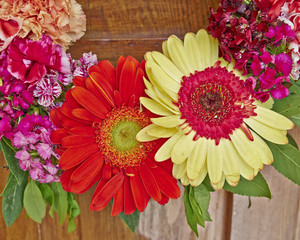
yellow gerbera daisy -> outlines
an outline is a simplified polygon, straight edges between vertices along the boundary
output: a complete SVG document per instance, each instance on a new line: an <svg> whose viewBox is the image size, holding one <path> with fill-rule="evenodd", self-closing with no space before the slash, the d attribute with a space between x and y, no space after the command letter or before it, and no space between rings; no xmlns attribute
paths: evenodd
<svg viewBox="0 0 300 240"><path fill-rule="evenodd" d="M142 97L141 102L147 109L163 117L152 118L152 124L140 131L137 136L138 141L149 141L159 138L169 138L156 153L155 160L159 162L170 158L174 164L173 169L174 177L181 180L182 184L198 186L208 174L212 185L217 189L222 188L225 180L232 186L237 185L241 175L251 181L263 167L263 164L270 164L274 161L271 151L261 137L276 144L287 144L288 140L286 136L288 130L295 125L287 118L269 109L270 105L255 101L245 86L240 72L234 69L234 63L229 63L222 59L218 58L218 45L217 40L213 38L204 30L199 30L197 34L189 33L185 35L184 42L175 36L170 36L163 44L163 54L155 51L146 53L146 71L150 81L144 79L146 87L146 93L150 98Z"/></svg>

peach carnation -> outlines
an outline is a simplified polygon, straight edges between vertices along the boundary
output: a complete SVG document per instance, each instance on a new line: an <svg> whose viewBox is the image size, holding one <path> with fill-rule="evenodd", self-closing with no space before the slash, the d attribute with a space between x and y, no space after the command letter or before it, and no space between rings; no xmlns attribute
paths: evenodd
<svg viewBox="0 0 300 240"><path fill-rule="evenodd" d="M23 20L22 27L18 35L23 38L28 36L30 38L34 40L39 40L43 34L50 36L56 44L62 45L66 49L71 44L83 36L86 29L86 17L80 5L74 0L33 0L29 1L25 0L0 0L0 15L3 19L7 20L13 17L18 17Z"/></svg>

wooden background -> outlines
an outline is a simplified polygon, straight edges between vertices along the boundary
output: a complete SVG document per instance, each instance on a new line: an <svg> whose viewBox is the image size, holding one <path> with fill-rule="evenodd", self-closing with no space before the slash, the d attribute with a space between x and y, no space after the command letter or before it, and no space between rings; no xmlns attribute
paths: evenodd
<svg viewBox="0 0 300 240"><path fill-rule="evenodd" d="M68 50L76 60L85 52L91 51L98 55L98 60L109 59L114 65L120 55L132 55L141 61L146 51L156 50L161 51L161 42L173 33L182 38L186 32L195 32L199 29L207 27L209 6L217 8L219 0L155 0L149 1L137 0L133 1L123 0L77 0L82 6L87 16L87 31L84 37ZM200 233L199 239L218 240L228 239L237 240L259 239L286 240L300 240L300 188L268 166L262 171L269 184L273 196L272 200L259 198L252 198L252 207L248 210L248 198L233 195L224 191L213 192L209 210L213 221L208 223L205 229L199 227ZM111 207L97 213L92 212L88 209L93 190L76 197L82 210L80 217L76 218L77 230L70 234L67 233L67 224L60 226L57 218L53 219L47 215L42 224L38 224L27 218L24 211L18 219L10 228L6 228L0 209L0 240L49 240L53 239L82 240L102 240L119 239L150 240L190 240L196 238L187 225L184 212L183 199L172 201L167 205L163 207L151 201L143 214L142 212L137 235L135 235L125 226L119 218L110 216ZM0 171L0 193L4 187L9 172L1 166ZM300 132L299 128L291 132L300 145ZM6 165L1 154L0 159L0 166Z"/></svg>

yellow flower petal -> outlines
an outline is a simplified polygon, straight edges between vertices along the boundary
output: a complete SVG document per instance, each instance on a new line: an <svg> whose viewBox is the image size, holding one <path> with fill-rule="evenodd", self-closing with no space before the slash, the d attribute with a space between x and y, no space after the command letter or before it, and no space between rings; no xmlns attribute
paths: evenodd
<svg viewBox="0 0 300 240"><path fill-rule="evenodd" d="M252 134L254 138L254 140L257 144L256 145L257 147L257 151L261 158L263 163L264 164L268 165L272 163L273 161L273 156L271 151L267 144L266 144L264 140L263 140L253 131L251 131Z"/></svg>
<svg viewBox="0 0 300 240"><path fill-rule="evenodd" d="M182 41L177 37L174 35L173 35L169 37L167 41L169 54L171 58L171 59L181 71L185 76L189 76L190 74L193 70L191 63L190 65L190 61L188 58L184 49Z"/></svg>
<svg viewBox="0 0 300 240"><path fill-rule="evenodd" d="M190 61L191 66L193 70L191 73L194 73L195 70L199 70L197 71L203 70L199 53L200 51L194 33L187 33L184 38L184 49L188 58Z"/></svg>
<svg viewBox="0 0 300 240"><path fill-rule="evenodd" d="M158 139L157 137L154 137L147 134L146 131L148 131L148 130L156 127L156 125L155 124L151 124L147 126L138 132L136 136L137 141L144 142L152 141Z"/></svg>
<svg viewBox="0 0 300 240"><path fill-rule="evenodd" d="M164 42L163 40L162 47L163 53L167 58L171 59L170 55L169 54L167 43L167 40L165 40Z"/></svg>
<svg viewBox="0 0 300 240"><path fill-rule="evenodd" d="M219 53L219 49L218 40L214 38L210 35L209 34L210 44L210 53L211 61L211 65L213 65L218 61Z"/></svg>
<svg viewBox="0 0 300 240"><path fill-rule="evenodd" d="M186 176L186 164L187 164L185 160L184 162L183 162L180 164L175 164L173 165L172 174L176 179L180 179L185 176Z"/></svg>
<svg viewBox="0 0 300 240"><path fill-rule="evenodd" d="M167 116L174 115L174 114L157 102L151 99L145 97L141 97L140 100L141 104L149 110L154 113L158 115Z"/></svg>
<svg viewBox="0 0 300 240"><path fill-rule="evenodd" d="M226 139L222 139L224 146L224 150L223 155L224 153L223 170L224 174L227 181L231 185L236 185L238 182L240 178L240 169L239 162L242 161L241 156L240 156L230 140Z"/></svg>
<svg viewBox="0 0 300 240"><path fill-rule="evenodd" d="M249 140L245 134L241 129L238 129L234 130L232 135L230 135L232 142L234 146L245 161L250 166L257 169L262 169L263 165L262 161L258 153L257 152L256 143Z"/></svg>
<svg viewBox="0 0 300 240"><path fill-rule="evenodd" d="M212 183L216 185L217 184L219 183L222 177L223 167L223 152L224 150L222 142L217 146L215 145L215 141L213 140L208 140L208 144L207 161L207 166L209 177Z"/></svg>
<svg viewBox="0 0 300 240"><path fill-rule="evenodd" d="M151 73L153 77L153 80L157 82L164 90L165 91L169 94L169 90L170 91L177 94L180 88L180 80L179 82L165 73L161 67L153 60L151 60L151 59L146 62L146 69L147 69L152 72Z"/></svg>
<svg viewBox="0 0 300 240"><path fill-rule="evenodd" d="M175 134L164 143L159 149L156 153L155 156L155 160L158 162L164 161L170 158L171 157L171 153L173 149L174 146L180 138L181 138L182 134L181 132L178 132Z"/></svg>
<svg viewBox="0 0 300 240"><path fill-rule="evenodd" d="M179 114L179 110L178 107L177 108L178 110L174 110L176 109L176 106L173 104L172 103L170 99L166 98L163 100L162 100L157 96L155 91L152 91L148 89L146 89L145 92L148 96L165 108L174 114ZM170 105L172 104L173 106L171 107Z"/></svg>
<svg viewBox="0 0 300 240"><path fill-rule="evenodd" d="M195 186L199 186L202 183L205 178L207 174L207 168L206 163L205 163L198 176L193 180L190 179L190 183L191 185L197 187Z"/></svg>
<svg viewBox="0 0 300 240"><path fill-rule="evenodd" d="M180 84L182 79L183 75L182 73L174 63L164 55L162 53L155 51L152 52L152 57L156 62L163 70L167 74L179 84Z"/></svg>
<svg viewBox="0 0 300 240"><path fill-rule="evenodd" d="M293 128L294 127L294 123L290 120L282 115L278 113L263 107L257 106L257 108L253 111L258 114L252 118L264 124L273 128L284 130L288 130Z"/></svg>
<svg viewBox="0 0 300 240"><path fill-rule="evenodd" d="M187 164L187 174L189 178L189 179L193 180L197 178L203 167L206 161L208 144L207 140L205 138L201 138L196 141L196 144L194 148L188 157Z"/></svg>
<svg viewBox="0 0 300 240"><path fill-rule="evenodd" d="M288 142L288 140L286 136L287 132L286 130L281 130L270 127L262 123L251 117L247 119L244 119L244 122L248 125L256 132L261 136L267 140L277 144L287 144Z"/></svg>
<svg viewBox="0 0 300 240"><path fill-rule="evenodd" d="M151 52L147 52L144 56L144 59L147 61L151 59L152 59L152 53Z"/></svg>
<svg viewBox="0 0 300 240"><path fill-rule="evenodd" d="M225 182L225 176L223 173L220 180L217 184L211 183L215 190L216 189L217 190L222 189Z"/></svg>
<svg viewBox="0 0 300 240"><path fill-rule="evenodd" d="M210 41L208 33L203 29L202 29L198 31L196 35L196 39L198 44L201 58L201 63L203 67L203 69L211 66L211 56L210 49L211 49L210 45Z"/></svg>
<svg viewBox="0 0 300 240"><path fill-rule="evenodd" d="M151 121L157 125L163 127L168 128L172 128L177 126L183 123L186 120L180 119L180 115L173 115L171 116L155 118L151 118Z"/></svg>
<svg viewBox="0 0 300 240"><path fill-rule="evenodd" d="M193 141L193 134L189 134L187 135L182 135L182 137L178 140L173 149L171 153L171 158L173 163L178 164L183 163L181 162L185 161L192 151L197 142Z"/></svg>
<svg viewBox="0 0 300 240"><path fill-rule="evenodd" d="M155 125L155 127L151 127L153 128L147 130L146 133L154 137L161 138L167 138L172 136L176 133L178 132L177 128L166 128Z"/></svg>
<svg viewBox="0 0 300 240"><path fill-rule="evenodd" d="M184 186L186 186L190 184L190 182L186 174L184 176L180 178L181 184Z"/></svg>

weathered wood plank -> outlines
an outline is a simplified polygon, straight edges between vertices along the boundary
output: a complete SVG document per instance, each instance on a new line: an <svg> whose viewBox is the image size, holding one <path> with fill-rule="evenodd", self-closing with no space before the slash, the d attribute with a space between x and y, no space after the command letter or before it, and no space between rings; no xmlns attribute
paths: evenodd
<svg viewBox="0 0 300 240"><path fill-rule="evenodd" d="M300 222L300 190L299 186L295 184L280 174L271 166L267 166L262 172L270 186L272 196L271 200L264 198L251 198L252 205L250 209L248 209L248 199L249 198L235 195L234 198L232 223L231 240L236 240L245 239L245 235L249 239L265 239L280 240L284 239L291 240L299 240ZM300 141L300 129L298 128L290 132L291 133L299 145Z"/></svg>
<svg viewBox="0 0 300 240"><path fill-rule="evenodd" d="M211 194L211 200L209 208L209 212L213 222L207 222L205 228L198 226L199 238L197 238L188 225L186 220L185 211L183 200L183 194L184 190L181 186L182 194L179 200L171 200L166 206L161 206L152 200L149 204L143 214L142 212L139 227L139 233L151 240L166 240L170 239L175 240L179 240L183 239L188 240L198 239L217 240L227 239L230 234L231 209L232 203L231 194L224 191L218 191ZM229 233L227 233L228 229Z"/></svg>
<svg viewBox="0 0 300 240"><path fill-rule="evenodd" d="M203 28L207 27L209 12L209 6L216 8L219 0L179 0L165 1L157 0L147 1L137 0L133 2L114 0L89 1L79 0L78 2L82 4L87 17L87 32L83 39L104 39L109 40L124 39L157 38L165 38L172 34L176 34L183 35L187 32L191 31L196 32L200 27ZM88 1L88 7L86 3Z"/></svg>

